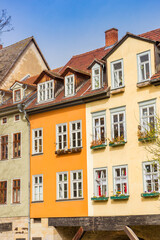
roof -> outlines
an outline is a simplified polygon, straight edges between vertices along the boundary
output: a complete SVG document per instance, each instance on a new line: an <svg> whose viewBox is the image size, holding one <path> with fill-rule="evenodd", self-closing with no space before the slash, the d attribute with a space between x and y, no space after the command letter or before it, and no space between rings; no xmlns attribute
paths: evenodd
<svg viewBox="0 0 160 240"><path fill-rule="evenodd" d="M12 89L15 84L15 83L19 83L19 84L23 85L23 84L28 86L32 88L36 88L37 87L36 84L27 83L24 81L20 81L16 80L11 86L10 89Z"/></svg>
<svg viewBox="0 0 160 240"><path fill-rule="evenodd" d="M83 75L90 76L90 73L89 73L85 71L81 70L68 66L66 68L65 67L61 73L62 76L65 75L68 70L70 70L74 72L79 73Z"/></svg>
<svg viewBox="0 0 160 240"><path fill-rule="evenodd" d="M16 63L19 58L23 53L29 44L33 41L37 48L45 63L48 69L49 69L49 67L45 59L36 42L34 38L33 37L29 37L27 38L4 48L0 49L0 82L4 79L7 74L12 68Z"/></svg>
<svg viewBox="0 0 160 240"><path fill-rule="evenodd" d="M160 71L156 73L151 77L151 80L158 79L160 79Z"/></svg>
<svg viewBox="0 0 160 240"><path fill-rule="evenodd" d="M138 36L145 38L155 41L160 41L160 28L144 33L143 33Z"/></svg>

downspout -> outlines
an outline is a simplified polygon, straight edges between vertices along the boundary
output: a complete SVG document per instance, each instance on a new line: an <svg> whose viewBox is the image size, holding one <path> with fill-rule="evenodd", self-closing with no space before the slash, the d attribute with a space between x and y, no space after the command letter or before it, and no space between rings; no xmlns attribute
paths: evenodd
<svg viewBox="0 0 160 240"><path fill-rule="evenodd" d="M28 195L29 193L28 198L29 198L28 201L28 240L30 240L31 230L30 224L31 226L30 219L30 122L28 118L27 114L24 108L24 105L20 104L17 105L19 112L24 113L25 118L27 121L29 129L29 142L28 157L29 161L28 162Z"/></svg>

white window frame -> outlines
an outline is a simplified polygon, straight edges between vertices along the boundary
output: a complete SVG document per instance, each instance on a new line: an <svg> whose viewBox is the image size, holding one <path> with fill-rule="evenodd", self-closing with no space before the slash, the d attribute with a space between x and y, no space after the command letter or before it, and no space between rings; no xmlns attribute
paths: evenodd
<svg viewBox="0 0 160 240"><path fill-rule="evenodd" d="M38 103L46 102L51 101L54 99L54 80L49 80L51 81L48 81L41 83L38 84ZM42 101L40 98L40 90L41 92L40 87L42 86L45 88L42 90L42 94L44 98ZM52 89L52 97L48 98L47 90L48 92L48 90L51 91ZM47 85L49 84L52 83L52 87L48 88ZM50 94L51 96L51 93Z"/></svg>
<svg viewBox="0 0 160 240"><path fill-rule="evenodd" d="M155 192L160 192L160 181L159 176L160 178L159 174L160 176L159 171L159 166L158 162L154 161L150 161L148 162L144 162L142 163L143 173L143 186L144 192L150 193L154 191L155 191L155 186L153 181L154 179L153 174L154 176L154 172L156 176L157 175L158 185L158 191ZM146 182L147 180L151 180L151 191L147 191L147 184ZM151 170L152 170L150 173L146 173L145 165L146 167L146 165L150 165L151 166ZM157 174L153 171L153 165L156 164L157 164ZM148 174L148 179L147 178L146 174L147 176ZM151 174L151 179L150 177Z"/></svg>
<svg viewBox="0 0 160 240"><path fill-rule="evenodd" d="M68 132L67 123L60 123L62 124L57 124L56 127L56 150L59 150L68 149ZM62 139L61 143L63 146L64 142L64 135L66 135L66 145L64 148L62 145L62 148L59 148L59 137L60 135ZM66 132L63 132L63 131L60 133L59 134L58 129L61 125L62 130L63 130L63 126L66 126Z"/></svg>
<svg viewBox="0 0 160 240"><path fill-rule="evenodd" d="M106 110L98 112L96 112L92 113L92 126L93 140L101 140L101 130L100 132L101 127L105 126L104 127L104 135L105 141L101 141L105 143L106 143ZM95 131L96 127L98 129L97 131L100 137L99 139L96 139L95 135ZM100 122L100 118L104 118L104 125L101 125ZM99 123L99 125L97 126L95 126L95 119L98 119Z"/></svg>
<svg viewBox="0 0 160 240"><path fill-rule="evenodd" d="M141 102L139 102L139 106L140 118L141 131L144 132L149 130L149 119L152 117L154 117L155 127L156 129L156 99L154 99L150 100ZM149 115L149 108L152 107L154 108L154 115ZM146 108L147 108L147 116L145 117L143 117L143 109ZM143 119L147 119L147 125L144 129L143 124Z"/></svg>
<svg viewBox="0 0 160 240"><path fill-rule="evenodd" d="M101 88L101 72L100 71L101 69L99 64L95 64L92 68L92 90L95 90ZM95 85L95 79L98 77L99 86L97 88ZM99 74L97 75L95 75L95 70L99 70Z"/></svg>
<svg viewBox="0 0 160 240"><path fill-rule="evenodd" d="M57 200L69 199L68 198L68 172L59 172L55 175L57 175ZM67 184L67 196L65 199L64 194L64 185ZM60 183L62 186L62 197L59 196L59 189L60 191L59 187ZM67 176L67 180L64 180L64 174L66 174ZM59 181L59 176L62 175L62 181Z"/></svg>
<svg viewBox="0 0 160 240"><path fill-rule="evenodd" d="M83 198L83 170L75 170L70 172L71 176L71 198L74 199ZM82 187L81 192L82 190L82 196L79 196L79 193L77 197L74 197L73 190L73 184L76 183L77 183L76 189L77 193L79 189L78 188L78 183L80 183L81 181ZM76 173L77 177L79 172L81 173L82 178L80 181L79 179L73 180L73 174Z"/></svg>
<svg viewBox="0 0 160 240"><path fill-rule="evenodd" d="M34 202L35 201L36 202L43 201L43 174L38 174L40 175L32 175L32 201ZM42 187L42 199L40 199L40 191L38 191L39 197L39 198L37 201L35 198L35 186L39 187L37 188ZM39 177L42 177L42 183L38 183L36 184L34 183L35 179L35 177L38 177L39 180Z"/></svg>
<svg viewBox="0 0 160 240"><path fill-rule="evenodd" d="M103 168L95 168L94 171L94 196L99 197L100 197L99 194L98 192L97 194L97 189L99 185L101 188L101 196L104 195L106 196L104 197L108 197L109 193L108 195L108 171L107 167ZM106 178L102 178L104 179L99 178L99 184L98 181L96 178L96 174L97 176L96 172L98 171L102 171L105 170L106 172ZM106 187L106 193L104 194L102 194L102 186L105 185Z"/></svg>
<svg viewBox="0 0 160 240"><path fill-rule="evenodd" d="M128 165L121 165L119 166L113 166L113 192L115 196L117 194L116 191L117 193L116 189L116 185L117 181L116 178L119 178L119 182L121 190L120 196L122 194L127 195L129 194L129 190L128 177ZM121 175L121 170L122 168L126 168L126 176L124 176L124 177L120 175L120 177L116 177L115 175L115 171L116 169L120 169L120 173ZM125 193L122 189L123 183L126 183L127 185L127 192ZM124 178L126 178L126 181L123 181Z"/></svg>
<svg viewBox="0 0 160 240"><path fill-rule="evenodd" d="M137 65L138 69L138 82L144 82L149 80L151 76L151 54L149 49L148 51L147 51L137 54L137 63L138 67ZM141 74L141 66L140 57L144 55L145 55L148 54L148 57L149 61L148 59L149 65L149 78L147 79L142 79ZM147 63L146 61L145 63Z"/></svg>
<svg viewBox="0 0 160 240"><path fill-rule="evenodd" d="M114 118L113 120L114 115L118 115L118 123L117 121L118 127L118 136L120 136L120 123L123 123L124 130L124 134L123 138L124 136L124 141L127 141L126 126L126 107L120 107L118 108L110 109L111 117L111 138L114 139L114 120L113 122ZM124 116L124 120L123 121L119 121L119 115L122 114L122 112Z"/></svg>
<svg viewBox="0 0 160 240"><path fill-rule="evenodd" d="M43 128L35 128L37 129L32 129L32 154L42 154L43 152ZM35 132L38 131L38 133L41 129L42 133L42 136L40 137L35 138L34 135L35 137ZM39 140L42 139L42 152L39 152L39 149L38 151L39 147ZM38 140L37 150L38 150L36 153L35 148L35 140Z"/></svg>
<svg viewBox="0 0 160 240"><path fill-rule="evenodd" d="M123 68L124 70L123 63L123 59L119 59L121 60L118 60L111 62L111 85L112 89L116 89L124 87L124 72ZM116 71L117 72L123 71L122 72L122 85L117 87L117 86L115 86L114 72ZM120 70L116 70L114 71L114 64L118 64L116 63L121 63L122 68ZM118 85L119 85L120 81L119 79Z"/></svg>
<svg viewBox="0 0 160 240"><path fill-rule="evenodd" d="M72 75L69 75L65 77L65 97L72 96L75 94L75 77L72 73ZM70 79L73 78L73 93L69 93L67 91L67 85L70 85L68 87L71 87L71 84ZM70 83L68 83L68 78L69 80ZM71 92L71 88L70 91Z"/></svg>
<svg viewBox="0 0 160 240"><path fill-rule="evenodd" d="M82 147L82 120L78 120L70 122L70 146L71 150L73 148L78 148ZM78 124L76 123L80 123L80 130L72 130L72 124ZM77 140L78 142L77 133L80 132L81 134L81 140L80 138L81 142L81 145L79 146L78 147ZM73 138L72 133L75 133L76 135L76 141L75 139L76 143L76 146L73 146Z"/></svg>

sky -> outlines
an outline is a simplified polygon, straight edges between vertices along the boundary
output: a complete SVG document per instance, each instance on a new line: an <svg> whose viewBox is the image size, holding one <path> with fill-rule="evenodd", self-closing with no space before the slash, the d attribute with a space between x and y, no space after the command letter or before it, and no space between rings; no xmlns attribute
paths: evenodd
<svg viewBox="0 0 160 240"><path fill-rule="evenodd" d="M0 11L6 8L8 15L12 16L12 26L15 27L13 31L2 33L0 36L1 42L4 47L12 44L33 35L41 50L51 69L53 69L64 65L72 56L98 48L105 46L105 37L104 32L109 29L114 27L118 29L119 33L119 39L124 36L126 32L138 34L152 30L160 27L160 15L159 11L160 7L160 0L24 0L0 0Z"/></svg>

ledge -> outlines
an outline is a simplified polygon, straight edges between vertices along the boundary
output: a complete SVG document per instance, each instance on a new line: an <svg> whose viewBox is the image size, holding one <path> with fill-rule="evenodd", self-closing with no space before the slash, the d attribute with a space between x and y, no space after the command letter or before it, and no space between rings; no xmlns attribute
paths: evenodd
<svg viewBox="0 0 160 240"><path fill-rule="evenodd" d="M155 197L159 197L160 193L158 192L153 192L149 193L141 193L141 197L146 198Z"/></svg>
<svg viewBox="0 0 160 240"><path fill-rule="evenodd" d="M92 197L91 200L96 201L108 201L109 197Z"/></svg>
<svg viewBox="0 0 160 240"><path fill-rule="evenodd" d="M100 145L92 146L89 148L94 149L96 149L94 150L99 149L106 148L107 144L102 144Z"/></svg>
<svg viewBox="0 0 160 240"><path fill-rule="evenodd" d="M111 196L110 198L113 200L128 200L129 199L129 195L120 195L118 196Z"/></svg>
<svg viewBox="0 0 160 240"><path fill-rule="evenodd" d="M115 147L125 145L126 142L124 141L119 141L121 142L109 143L110 148L111 147Z"/></svg>
<svg viewBox="0 0 160 240"><path fill-rule="evenodd" d="M122 88L112 89L111 90L111 94L113 95L117 94L122 93L125 91L125 87L120 87Z"/></svg>
<svg viewBox="0 0 160 240"><path fill-rule="evenodd" d="M40 201L33 201L30 203L43 203L45 201L42 200Z"/></svg>
<svg viewBox="0 0 160 240"><path fill-rule="evenodd" d="M160 78L159 77L151 80L150 79L150 83L155 86L159 86L160 84Z"/></svg>
<svg viewBox="0 0 160 240"><path fill-rule="evenodd" d="M137 85L138 88L141 88L146 87L150 85L151 85L150 80L149 80L142 82L138 82Z"/></svg>
<svg viewBox="0 0 160 240"><path fill-rule="evenodd" d="M76 147L78 148L73 148L65 150L56 150L55 153L57 155L63 155L71 153L76 153L81 152L83 147Z"/></svg>
<svg viewBox="0 0 160 240"><path fill-rule="evenodd" d="M153 141L157 138L156 136L154 137L142 138L138 138L138 141L142 142L146 142Z"/></svg>
<svg viewBox="0 0 160 240"><path fill-rule="evenodd" d="M32 156L44 155L42 154L44 153L34 153L36 154L32 154Z"/></svg>
<svg viewBox="0 0 160 240"><path fill-rule="evenodd" d="M73 198L69 199L57 199L56 202L61 202L74 201L80 201L85 199L83 198Z"/></svg>

